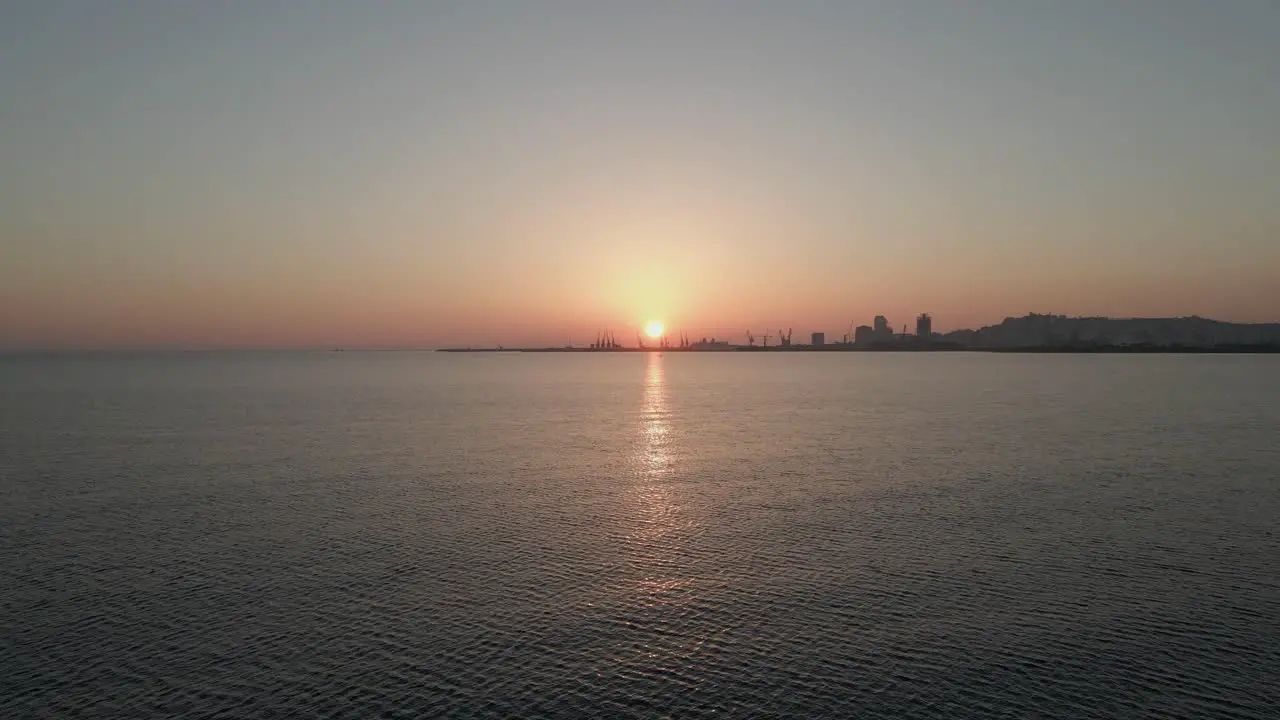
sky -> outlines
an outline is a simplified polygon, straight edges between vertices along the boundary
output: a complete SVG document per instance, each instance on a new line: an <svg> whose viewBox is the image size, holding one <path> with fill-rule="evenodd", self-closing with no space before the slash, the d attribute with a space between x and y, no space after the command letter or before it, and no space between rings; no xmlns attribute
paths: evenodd
<svg viewBox="0 0 1280 720"><path fill-rule="evenodd" d="M375 1L9 0L0 14L0 348L185 347L435 347L448 345L589 342L602 327L626 339L651 318L695 336L821 330L833 337L884 313L896 327L930 311L937 330L979 326L1030 312L1123 316L1205 316L1244 322L1280 321L1280 2L1273 0L864 0L645 0Z"/></svg>

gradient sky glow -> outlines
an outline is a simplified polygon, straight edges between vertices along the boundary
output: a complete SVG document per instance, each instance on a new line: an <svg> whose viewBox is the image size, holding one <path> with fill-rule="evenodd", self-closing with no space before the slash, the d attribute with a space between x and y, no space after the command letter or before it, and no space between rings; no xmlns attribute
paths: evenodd
<svg viewBox="0 0 1280 720"><path fill-rule="evenodd" d="M939 329L981 325L1030 311L1133 316L1201 315L1240 321L1280 321L1280 3L1273 0L1022 0L779 2L773 0L413 2L407 0L255 2L13 0L0 10L0 347L188 346L384 346L587 341L603 326L626 340L651 317L699 335L792 327L837 335L881 312L899 325L928 310Z"/></svg>

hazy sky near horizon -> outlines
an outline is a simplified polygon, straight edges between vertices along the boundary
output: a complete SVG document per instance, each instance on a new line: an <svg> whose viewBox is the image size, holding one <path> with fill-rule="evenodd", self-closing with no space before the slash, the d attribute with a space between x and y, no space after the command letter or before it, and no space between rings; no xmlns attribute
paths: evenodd
<svg viewBox="0 0 1280 720"><path fill-rule="evenodd" d="M980 325L1030 311L1135 316L1198 314L1239 321L1280 321L1280 3L1273 0L854 1L848 2L539 0L442 2L14 0L0 8L0 347L403 345L588 341L599 326L625 337L650 317L701 335L787 327L836 335L880 312L899 325L928 310L940 329Z"/></svg>

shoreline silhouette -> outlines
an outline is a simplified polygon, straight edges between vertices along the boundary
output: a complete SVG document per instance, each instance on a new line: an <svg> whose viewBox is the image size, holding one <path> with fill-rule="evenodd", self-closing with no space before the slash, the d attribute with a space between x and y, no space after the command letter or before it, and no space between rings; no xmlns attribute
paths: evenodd
<svg viewBox="0 0 1280 720"><path fill-rule="evenodd" d="M1194 316L1177 318L1113 318L1031 314L976 329L962 329L944 333L931 332L931 318L924 313L917 318L917 334L893 333L886 318L877 315L874 326L858 326L838 341L825 342L825 333L814 332L811 344L792 343L790 332L758 337L747 331L745 345L722 340L691 341L683 331L677 344L672 344L666 336L654 339L651 346L637 335L635 345L625 346L615 340L611 330L597 336L609 339L584 345L510 347L506 346L441 348L441 352L877 352L891 351L928 352L1144 353L1280 353L1280 323L1233 323ZM783 338L776 344L768 345L769 337Z"/></svg>

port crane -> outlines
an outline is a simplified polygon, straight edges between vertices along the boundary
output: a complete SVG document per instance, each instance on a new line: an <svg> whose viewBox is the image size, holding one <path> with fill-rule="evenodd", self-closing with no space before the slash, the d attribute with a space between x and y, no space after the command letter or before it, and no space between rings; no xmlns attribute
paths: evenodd
<svg viewBox="0 0 1280 720"><path fill-rule="evenodd" d="M749 347L754 347L755 343L755 338L749 329L746 332Z"/></svg>
<svg viewBox="0 0 1280 720"><path fill-rule="evenodd" d="M590 345L591 349L602 350L606 349L611 350L621 349L621 347L612 331L608 330L603 330L598 332L595 342Z"/></svg>
<svg viewBox="0 0 1280 720"><path fill-rule="evenodd" d="M763 343L762 347L767 348L769 339L774 336L767 333L762 336Z"/></svg>
<svg viewBox="0 0 1280 720"><path fill-rule="evenodd" d="M790 347L791 345L792 329L789 328L785 333L780 329L778 331L779 344L783 347Z"/></svg>

